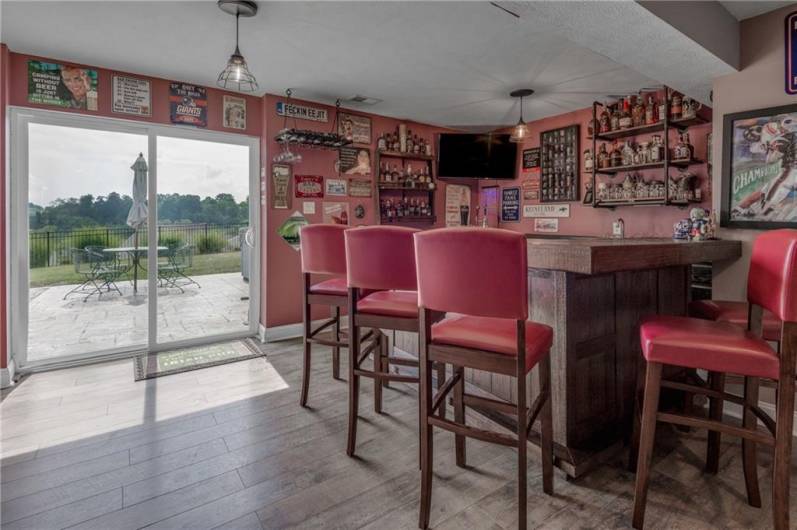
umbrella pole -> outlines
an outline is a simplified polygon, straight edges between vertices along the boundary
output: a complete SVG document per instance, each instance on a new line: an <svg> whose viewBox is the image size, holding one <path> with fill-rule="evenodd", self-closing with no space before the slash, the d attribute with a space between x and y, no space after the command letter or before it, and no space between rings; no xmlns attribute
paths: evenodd
<svg viewBox="0 0 797 530"><path fill-rule="evenodd" d="M139 263L138 242L138 228L136 228L134 234L134 242L133 249L134 247L133 258L134 280L134 297L137 293L137 275Z"/></svg>

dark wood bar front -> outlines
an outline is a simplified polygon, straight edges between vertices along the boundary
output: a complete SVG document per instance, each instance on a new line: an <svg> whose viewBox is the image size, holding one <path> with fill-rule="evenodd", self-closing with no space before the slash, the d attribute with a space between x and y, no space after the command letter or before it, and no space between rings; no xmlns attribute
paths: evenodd
<svg viewBox="0 0 797 530"><path fill-rule="evenodd" d="M602 458L614 452L629 433L640 350L638 323L641 316L652 314L684 315L689 299L690 265L737 258L742 254L739 241L678 242L660 239L540 238L529 235L528 246L530 320L551 325L554 330L554 341L551 353L555 452L558 466L573 478L582 474ZM510 377L466 370L466 382L495 396L516 402ZM408 333L397 333L395 342L398 349L417 354L417 335ZM536 397L538 386L536 368L528 378L529 403ZM489 413L492 419L511 427L510 420Z"/></svg>

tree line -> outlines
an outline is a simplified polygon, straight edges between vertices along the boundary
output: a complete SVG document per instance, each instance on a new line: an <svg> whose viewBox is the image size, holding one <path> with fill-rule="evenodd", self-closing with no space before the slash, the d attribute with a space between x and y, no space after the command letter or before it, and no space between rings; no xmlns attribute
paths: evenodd
<svg viewBox="0 0 797 530"><path fill-rule="evenodd" d="M105 196L83 195L77 198L58 199L46 206L29 203L30 229L69 230L81 228L124 226L133 201L131 197L113 192ZM166 223L178 224L191 223L227 224L246 224L248 220L248 199L237 203L231 194L224 193L211 197L201 198L197 195L158 194L158 212L159 224Z"/></svg>

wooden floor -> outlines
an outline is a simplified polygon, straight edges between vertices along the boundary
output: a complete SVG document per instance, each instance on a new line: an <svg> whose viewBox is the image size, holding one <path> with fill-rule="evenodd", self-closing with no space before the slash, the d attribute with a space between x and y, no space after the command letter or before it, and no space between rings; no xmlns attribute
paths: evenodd
<svg viewBox="0 0 797 530"><path fill-rule="evenodd" d="M300 342L292 341L267 346L269 357L135 383L131 360L33 375L5 395L0 409L2 433L2 530L66 528L94 529L177 528L417 528L419 477L417 466L417 398L411 387L395 385L385 393L385 413L376 417L372 411L372 383L364 382L357 459L345 456L347 390L345 382L332 380L328 352L319 346L313 373L309 410L299 408ZM739 442L725 441L719 476L703 475L704 434L681 433L662 427L659 434L647 515L649 528L770 528L769 452L761 450L762 510L745 505ZM434 528L511 528L516 527L515 452L511 449L468 440L469 470L453 467L453 436L439 431L435 438L435 474L431 523ZM625 528L629 525L634 475L625 471L619 458L573 483L557 471L554 497L542 495L540 467L531 457L529 467L529 526L541 528ZM797 499L792 495L792 521L797 521Z"/></svg>

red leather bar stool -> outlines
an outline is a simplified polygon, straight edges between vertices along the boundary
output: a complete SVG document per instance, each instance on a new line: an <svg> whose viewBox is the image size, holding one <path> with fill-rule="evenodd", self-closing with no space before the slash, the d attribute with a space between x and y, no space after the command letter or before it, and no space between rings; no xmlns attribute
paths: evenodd
<svg viewBox="0 0 797 530"><path fill-rule="evenodd" d="M698 300L690 302L688 310L690 316L707 320L729 322L747 328L748 326L750 305L746 302L711 300ZM770 311L764 311L763 318L763 337L767 340L779 343L782 323Z"/></svg>
<svg viewBox="0 0 797 530"><path fill-rule="evenodd" d="M518 233L495 229L453 228L433 230L415 235L420 321L421 466L422 476L419 527L425 529L429 526L432 486L433 452L433 428L437 427L455 433L456 465L466 466L465 442L467 437L518 448L518 494L519 528L525 528L527 515L527 438L535 419L540 416L543 481L543 491L553 494L553 449L549 354L554 334L550 326L528 321L527 246L525 237ZM515 377L517 404L468 394L464 390L464 367ZM515 416L517 420L516 434L512 435L479 429L465 424L465 405L477 405ZM442 384L434 396L431 384L431 367L433 362L453 365L452 377ZM535 365L539 365L540 392L531 406L527 406L527 374ZM439 413L452 389L454 394L454 421Z"/></svg>
<svg viewBox="0 0 797 530"><path fill-rule="evenodd" d="M773 482L773 509L774 527L778 530L789 529L789 490L795 391L795 365L797 361L797 230L774 230L759 236L754 243L748 280L748 300L751 305L749 330L727 322L714 322L686 317L658 316L644 319L640 331L643 354L647 361L638 456L633 522L635 529L643 526L652 451L657 421L707 429L711 432L740 436L743 440L743 467L749 505L761 506L756 465L756 443L774 447ZM709 419L658 411L659 394L662 387L689 391L716 399L739 403L743 408L742 427L724 423L712 413ZM662 379L662 368L667 365L706 370L711 373L744 375L744 397L726 394L722 388L706 388ZM776 421L772 419L758 407L759 377L777 381ZM776 352L762 336L764 309L782 322L780 351ZM758 429L759 419L768 430Z"/></svg>
<svg viewBox="0 0 797 530"><path fill-rule="evenodd" d="M348 290L346 286L346 266L344 232L348 227L339 225L325 224L303 226L300 233L301 268L303 279L303 330L304 347L302 381L300 403L303 408L307 405L311 364L311 353L312 344L320 344L332 347L333 367L333 379L340 379L340 348L349 346L347 342L341 340L340 312L348 303ZM331 307L332 317L319 325L316 329L312 329L312 320L311 309L313 305L321 305ZM332 278L313 284L311 277L314 274L334 276ZM321 338L317 335L331 327L332 331L332 339Z"/></svg>
<svg viewBox="0 0 797 530"><path fill-rule="evenodd" d="M379 343L377 339L363 347L366 338L360 336L361 328L381 329L418 332L417 286L413 237L417 230L405 227L385 226L371 226L348 230L345 234L348 292L349 338L349 411L347 455L353 456L355 451L359 401L359 387L360 377L374 378L374 409L378 414L382 409L382 385L388 381L418 382L418 377L406 374L390 373L390 365L418 366L417 360L391 357L385 347L378 353ZM363 369L363 362L373 353L373 370ZM372 293L363 293L365 289Z"/></svg>

